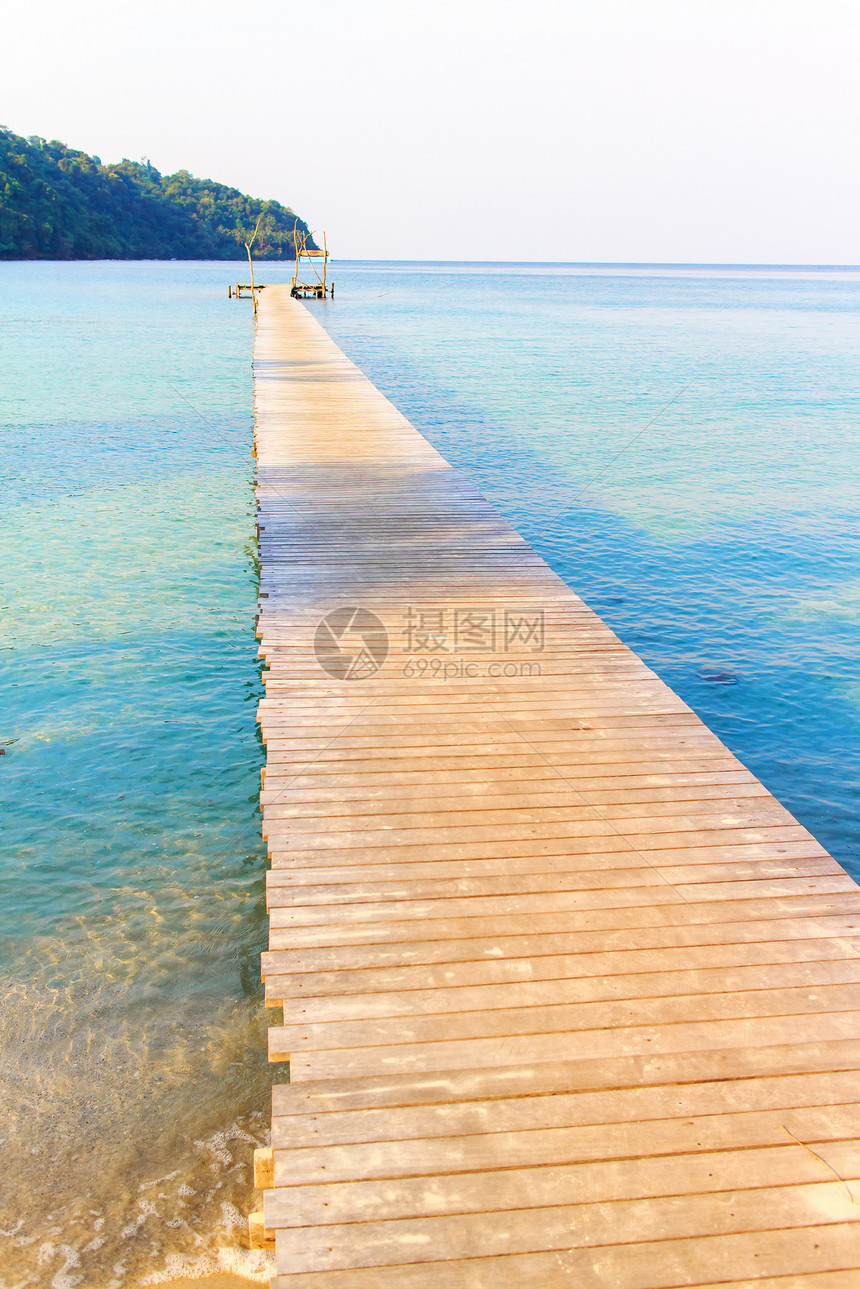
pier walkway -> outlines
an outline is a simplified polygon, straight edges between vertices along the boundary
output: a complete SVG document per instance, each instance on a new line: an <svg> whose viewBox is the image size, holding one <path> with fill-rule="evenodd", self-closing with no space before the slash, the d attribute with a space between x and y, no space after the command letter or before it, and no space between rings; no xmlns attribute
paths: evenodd
<svg viewBox="0 0 860 1289"><path fill-rule="evenodd" d="M270 950L262 960L268 1002L283 1007L283 1022L270 1030L271 1059L290 1062L290 1080L273 1091L274 1182L265 1193L265 1227L277 1237L275 1289L741 1289L857 1289L860 1279L860 889L683 702L646 667L343 355L288 288L268 288L260 300L255 366L261 604L258 632L268 671L260 718L267 754L262 800L269 853Z"/></svg>

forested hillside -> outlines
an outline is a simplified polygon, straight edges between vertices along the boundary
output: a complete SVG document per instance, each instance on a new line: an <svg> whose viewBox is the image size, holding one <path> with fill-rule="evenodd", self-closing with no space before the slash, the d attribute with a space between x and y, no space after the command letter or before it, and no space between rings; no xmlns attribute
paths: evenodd
<svg viewBox="0 0 860 1289"><path fill-rule="evenodd" d="M38 137L23 138L0 126L0 259L232 259L245 257L244 241L250 237L260 213L264 215L253 250L256 258L293 259L294 212L277 202L255 199L213 180L195 178L186 170L164 176L150 164L124 160L116 164L102 165L99 158ZM306 230L306 224L298 219L299 230Z"/></svg>

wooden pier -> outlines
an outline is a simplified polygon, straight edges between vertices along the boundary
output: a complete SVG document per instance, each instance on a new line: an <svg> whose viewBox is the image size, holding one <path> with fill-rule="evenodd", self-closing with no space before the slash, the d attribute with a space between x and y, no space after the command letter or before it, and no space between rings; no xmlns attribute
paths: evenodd
<svg viewBox="0 0 860 1289"><path fill-rule="evenodd" d="M347 359L287 287L269 287L261 298L255 354L261 604L258 633L268 669L260 719L267 752L262 798L269 855L270 950L262 961L268 1002L283 1009L283 1024L270 1029L271 1059L290 1062L290 1082L275 1087L263 1229L277 1242L275 1289L857 1289L860 1282L860 889L673 692L642 663Z"/></svg>

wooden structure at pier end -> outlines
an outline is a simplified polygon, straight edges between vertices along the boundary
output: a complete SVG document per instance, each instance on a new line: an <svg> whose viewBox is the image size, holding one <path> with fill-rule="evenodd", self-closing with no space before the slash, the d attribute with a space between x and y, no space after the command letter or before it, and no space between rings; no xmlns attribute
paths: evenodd
<svg viewBox="0 0 860 1289"><path fill-rule="evenodd" d="M311 298L322 299L329 295L334 296L334 284L328 281L327 272L329 258L326 234L323 232L323 249L312 245L313 235L310 231L303 233L296 224L294 232L294 243L296 255L290 293L293 298Z"/></svg>
<svg viewBox="0 0 860 1289"><path fill-rule="evenodd" d="M271 1154L257 1160L266 1195L261 1237L276 1243L275 1289L851 1289L860 1286L860 888L678 697L642 663L341 352L287 287L269 287L261 297L255 355L261 601L258 627L267 689L259 714L267 751L262 797L269 871L270 949L263 959L266 995L284 1016L269 1032L271 1060L289 1063L289 1079L274 1087Z"/></svg>

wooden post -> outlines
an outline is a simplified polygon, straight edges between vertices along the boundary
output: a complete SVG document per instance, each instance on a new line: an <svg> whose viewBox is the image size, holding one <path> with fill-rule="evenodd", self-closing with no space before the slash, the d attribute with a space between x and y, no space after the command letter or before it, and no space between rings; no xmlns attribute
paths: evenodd
<svg viewBox="0 0 860 1289"><path fill-rule="evenodd" d="M248 1222L249 1244L252 1249L270 1249L275 1247L275 1238L274 1233L265 1229L263 1211L258 1211L249 1215Z"/></svg>
<svg viewBox="0 0 860 1289"><path fill-rule="evenodd" d="M264 1190L274 1187L274 1163L273 1150L271 1146L254 1149L254 1185L257 1190Z"/></svg>
<svg viewBox="0 0 860 1289"><path fill-rule="evenodd" d="M251 282L251 294L253 305L254 314L257 315L257 301L255 291L255 284L251 248L257 236L264 212L261 211L257 219L253 234L249 242L245 242L245 245L248 257Z"/></svg>

